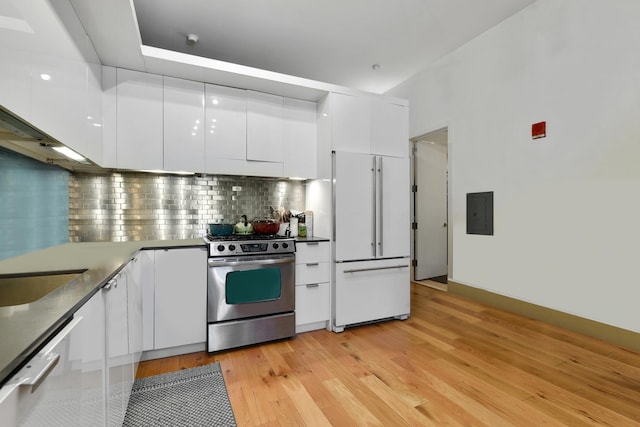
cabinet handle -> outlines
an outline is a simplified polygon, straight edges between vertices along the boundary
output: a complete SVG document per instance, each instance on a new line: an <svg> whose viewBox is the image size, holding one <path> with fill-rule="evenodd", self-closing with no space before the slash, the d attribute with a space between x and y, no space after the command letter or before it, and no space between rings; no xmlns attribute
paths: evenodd
<svg viewBox="0 0 640 427"><path fill-rule="evenodd" d="M314 288L319 287L319 283L313 283L311 284L306 284L306 287L309 288Z"/></svg>
<svg viewBox="0 0 640 427"><path fill-rule="evenodd" d="M318 246L319 244L319 242L307 242L307 245L310 246Z"/></svg>
<svg viewBox="0 0 640 427"><path fill-rule="evenodd" d="M344 273L353 273L364 272L382 270L401 268L408 268L408 265L397 265L393 266L379 267L372 268L354 269L348 270L344 270L343 274Z"/></svg>
<svg viewBox="0 0 640 427"><path fill-rule="evenodd" d="M306 266L309 267L314 267L319 266L319 263L315 262L317 263L307 263Z"/></svg>
<svg viewBox="0 0 640 427"><path fill-rule="evenodd" d="M41 355L38 361L33 361L28 364L29 367L40 369L35 375L31 377L22 384L27 386L31 386L31 393L34 393L36 390L58 364L60 358L60 354L54 353L50 353L45 355Z"/></svg>

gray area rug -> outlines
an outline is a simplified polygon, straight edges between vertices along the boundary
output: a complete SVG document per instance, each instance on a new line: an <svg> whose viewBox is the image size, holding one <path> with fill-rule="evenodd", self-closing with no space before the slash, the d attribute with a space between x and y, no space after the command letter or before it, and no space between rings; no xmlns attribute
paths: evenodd
<svg viewBox="0 0 640 427"><path fill-rule="evenodd" d="M230 403L219 363L183 370L176 372L139 379L135 381L124 421L123 426L187 426L191 427L200 426L237 426Z"/></svg>

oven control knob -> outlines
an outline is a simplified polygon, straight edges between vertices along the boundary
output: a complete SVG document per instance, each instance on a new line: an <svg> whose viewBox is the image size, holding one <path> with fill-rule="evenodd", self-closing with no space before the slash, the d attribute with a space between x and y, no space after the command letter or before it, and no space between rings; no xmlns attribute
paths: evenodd
<svg viewBox="0 0 640 427"><path fill-rule="evenodd" d="M236 248L235 245L231 244L229 247L230 252L231 251L235 251Z"/></svg>
<svg viewBox="0 0 640 427"><path fill-rule="evenodd" d="M273 246L274 249L278 249L279 246L278 243L274 243Z"/></svg>
<svg viewBox="0 0 640 427"><path fill-rule="evenodd" d="M285 250L286 249L288 248L288 243L283 243L282 246Z"/></svg>
<svg viewBox="0 0 640 427"><path fill-rule="evenodd" d="M225 249L224 245L218 245L217 248L218 251L221 252L225 250Z"/></svg>

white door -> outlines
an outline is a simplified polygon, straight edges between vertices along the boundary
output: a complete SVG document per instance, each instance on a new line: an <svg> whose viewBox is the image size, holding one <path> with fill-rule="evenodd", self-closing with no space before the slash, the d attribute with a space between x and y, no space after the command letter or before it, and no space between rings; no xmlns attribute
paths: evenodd
<svg viewBox="0 0 640 427"><path fill-rule="evenodd" d="M375 257L374 229L375 225L374 170L376 157L367 154L336 152L334 169L335 189L335 223L336 261L370 259Z"/></svg>
<svg viewBox="0 0 640 427"><path fill-rule="evenodd" d="M416 182L417 186L416 203L416 219L418 224L415 237L416 241L416 252L415 256L417 263L414 274L415 280L420 280L447 275L447 226L447 132L446 131L423 138L416 144Z"/></svg>
<svg viewBox="0 0 640 427"><path fill-rule="evenodd" d="M380 190L378 194L378 203L380 207L378 212L377 258L405 257L410 255L410 171L409 158L383 157L378 157L378 179Z"/></svg>

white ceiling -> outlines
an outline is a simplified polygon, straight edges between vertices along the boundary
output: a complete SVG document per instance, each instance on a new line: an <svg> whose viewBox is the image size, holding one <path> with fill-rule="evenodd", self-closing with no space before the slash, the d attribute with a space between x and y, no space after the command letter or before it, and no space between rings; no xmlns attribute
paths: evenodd
<svg viewBox="0 0 640 427"><path fill-rule="evenodd" d="M375 93L384 93L447 53L462 45L535 1L531 0L268 0L133 0L142 43L146 45L319 81ZM199 40L195 46L186 42L188 33L198 34ZM94 42L102 62L101 43ZM373 64L380 64L378 72L372 69ZM103 26L108 17L103 14L101 18ZM111 37L112 43L118 43L118 37Z"/></svg>

